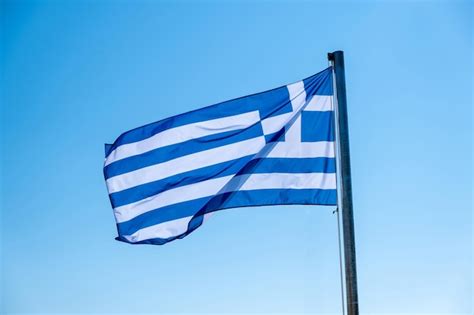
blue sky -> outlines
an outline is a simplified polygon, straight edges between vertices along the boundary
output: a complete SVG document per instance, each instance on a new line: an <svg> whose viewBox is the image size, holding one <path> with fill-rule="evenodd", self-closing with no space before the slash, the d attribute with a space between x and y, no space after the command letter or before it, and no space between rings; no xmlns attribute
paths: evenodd
<svg viewBox="0 0 474 315"><path fill-rule="evenodd" d="M115 241L115 224L102 176L103 144L114 140L123 131L185 111L297 81L327 67L327 51L345 50L352 161L360 304L361 313L472 313L473 286L472 191L473 5L469 2L268 2L63 1L1 1L1 170L1 245L0 312L7 313L279 313L339 313L340 305L336 223L331 207L289 206L236 209L219 212L204 226L185 239L163 246L133 246Z"/></svg>

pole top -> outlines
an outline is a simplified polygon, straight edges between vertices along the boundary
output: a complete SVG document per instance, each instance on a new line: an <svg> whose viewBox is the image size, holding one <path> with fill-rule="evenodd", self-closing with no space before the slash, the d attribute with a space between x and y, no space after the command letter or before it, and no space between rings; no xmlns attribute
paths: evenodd
<svg viewBox="0 0 474 315"><path fill-rule="evenodd" d="M331 53L328 53L328 60L330 61L334 61L336 56L336 55L341 56L343 56L344 52L342 50L338 50Z"/></svg>

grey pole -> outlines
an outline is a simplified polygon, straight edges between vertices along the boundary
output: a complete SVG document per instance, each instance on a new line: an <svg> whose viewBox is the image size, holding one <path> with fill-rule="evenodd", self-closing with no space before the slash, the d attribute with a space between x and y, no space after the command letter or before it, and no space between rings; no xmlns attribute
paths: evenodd
<svg viewBox="0 0 474 315"><path fill-rule="evenodd" d="M344 58L343 51L336 51L332 53L328 53L328 60L332 62L335 76L335 84L336 88L338 128L339 132L338 136L340 159L340 172L342 196L342 214L343 236L345 271L347 315L359 315L358 302L357 280L356 263L354 227L352 195L350 157L347 105L345 81Z"/></svg>

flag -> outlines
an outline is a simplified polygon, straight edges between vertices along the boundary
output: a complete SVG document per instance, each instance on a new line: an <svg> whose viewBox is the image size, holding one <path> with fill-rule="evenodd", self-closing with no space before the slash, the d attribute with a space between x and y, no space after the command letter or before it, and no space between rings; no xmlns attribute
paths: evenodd
<svg viewBox="0 0 474 315"><path fill-rule="evenodd" d="M125 132L111 145L106 145L106 156L104 166L104 175L118 230L117 240L135 244L162 244L184 237L199 227L211 212L224 209L249 206L301 204L306 205L336 205L336 167L335 154L332 67L301 81L264 92L242 97L172 117Z"/></svg>

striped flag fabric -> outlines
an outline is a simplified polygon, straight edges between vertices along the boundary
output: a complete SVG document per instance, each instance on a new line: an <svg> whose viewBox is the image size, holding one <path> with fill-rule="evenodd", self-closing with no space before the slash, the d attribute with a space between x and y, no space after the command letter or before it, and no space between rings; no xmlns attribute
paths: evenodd
<svg viewBox="0 0 474 315"><path fill-rule="evenodd" d="M113 144L106 146L106 156L103 171L118 230L117 240L134 244L162 244L184 237L200 226L210 213L224 209L249 206L298 204L307 205L336 205L336 162L335 158L332 68L331 67L301 81L264 92L235 99L158 121L126 132L119 136Z"/></svg>

